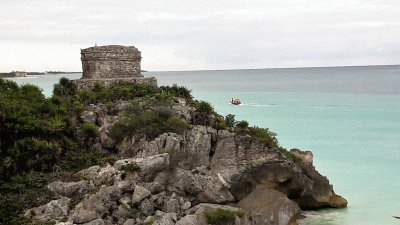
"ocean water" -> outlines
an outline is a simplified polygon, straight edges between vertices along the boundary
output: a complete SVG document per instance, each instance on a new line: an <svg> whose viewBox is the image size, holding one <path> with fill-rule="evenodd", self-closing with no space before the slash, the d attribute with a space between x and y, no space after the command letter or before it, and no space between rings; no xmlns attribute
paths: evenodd
<svg viewBox="0 0 400 225"><path fill-rule="evenodd" d="M349 203L348 208L304 212L307 218L302 220L300 224L325 225L397 225L400 221L391 216L400 216L400 66L376 66L370 67L303 68L291 69L230 70L212 71L148 72L144 75L157 77L159 85L170 85L175 83L188 87L196 98L210 102L221 115L234 114L237 120L247 120L250 124L265 127L278 134L279 143L286 148L299 148L303 150L311 150L314 154L314 165L319 172L328 177L336 193L346 198ZM50 95L52 86L62 75L51 75L32 78L14 78L18 83L27 82L36 84L43 88L46 95ZM239 106L230 105L229 100L233 97L240 98L243 104ZM80 77L79 73L67 76L72 79Z"/></svg>

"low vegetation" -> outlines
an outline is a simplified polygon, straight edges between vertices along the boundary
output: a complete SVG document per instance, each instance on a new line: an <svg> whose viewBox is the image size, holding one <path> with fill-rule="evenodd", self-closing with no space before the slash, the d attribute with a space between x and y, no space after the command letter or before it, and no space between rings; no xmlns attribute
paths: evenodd
<svg viewBox="0 0 400 225"><path fill-rule="evenodd" d="M42 174L67 173L72 174L82 169L95 165L102 165L115 162L116 158L112 151L96 151L93 146L95 142L99 140L99 133L98 126L94 123L83 122L79 117L83 110L91 104L101 104L109 115L118 115L119 119L109 130L109 136L118 142L122 141L125 137L133 135L143 136L150 140L166 132L183 133L193 125L205 125L212 126L218 130L225 129L238 133L250 135L269 147L278 147L278 143L274 133L265 128L252 127L245 121L236 121L234 115L221 116L216 113L210 103L202 101L194 101L189 90L184 87L175 85L158 87L120 82L113 84L107 88L99 84L90 89L78 91L75 86L70 80L63 78L54 87L53 96L49 98L44 97L41 89L36 86L27 84L18 86L14 81L0 79L0 220L0 224L24 224L35 223L21 216L24 209L37 206L48 202L54 196L46 191L45 185L49 182L48 176ZM188 121L177 114L171 107L179 103L177 98L182 98L195 109L192 117L192 121ZM232 219L232 212L218 211L208 215L209 222L216 225L221 219ZM121 101L128 102L130 106L121 113L116 109ZM123 167L125 171L136 171L138 165L130 164ZM296 160L290 153L285 153L287 157ZM241 215L233 212L233 217Z"/></svg>
<svg viewBox="0 0 400 225"><path fill-rule="evenodd" d="M129 108L127 109L122 119L113 125L109 132L110 137L117 141L122 141L124 137L132 135L144 135L150 140L155 138L161 134L167 132L181 133L186 130L189 126L185 120L177 116L173 115L167 111L162 108L155 110L144 107L138 104L134 104Z"/></svg>
<svg viewBox="0 0 400 225"><path fill-rule="evenodd" d="M204 213L206 217L209 224L216 225L226 225L233 224L233 221L234 223L236 217L241 218L245 218L246 216L249 220L251 218L251 214L241 211L235 211L223 209L218 208L218 209L210 211L207 211Z"/></svg>

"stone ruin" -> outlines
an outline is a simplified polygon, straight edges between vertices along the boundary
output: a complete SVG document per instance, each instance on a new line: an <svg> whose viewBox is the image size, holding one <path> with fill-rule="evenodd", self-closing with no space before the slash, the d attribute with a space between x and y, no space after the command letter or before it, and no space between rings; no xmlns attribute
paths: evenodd
<svg viewBox="0 0 400 225"><path fill-rule="evenodd" d="M78 88L79 89L92 87L95 83L99 83L105 86L109 86L112 82L121 81L144 84L157 85L157 80L153 77L146 78L141 73L141 52L133 46L109 45L107 46L96 46L84 49L81 49L81 57L83 73L81 79L74 81Z"/></svg>

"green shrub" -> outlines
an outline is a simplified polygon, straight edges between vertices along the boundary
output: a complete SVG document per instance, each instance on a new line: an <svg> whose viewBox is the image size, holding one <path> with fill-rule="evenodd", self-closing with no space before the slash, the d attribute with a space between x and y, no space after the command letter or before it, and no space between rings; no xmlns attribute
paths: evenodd
<svg viewBox="0 0 400 225"><path fill-rule="evenodd" d="M108 134L110 137L118 142L122 141L126 137L132 135L144 135L150 140L155 138L161 134L166 132L170 132L181 133L188 128L186 121L172 115L174 113L167 108L169 107L163 107L155 109L155 111L148 109L146 109L138 104L134 104L126 109L124 117L122 118L111 127Z"/></svg>
<svg viewBox="0 0 400 225"><path fill-rule="evenodd" d="M61 96L59 97L70 96L75 95L77 91L75 84L73 84L73 82L68 79L64 77L62 77L59 81L59 83L54 85L53 94L55 96Z"/></svg>
<svg viewBox="0 0 400 225"><path fill-rule="evenodd" d="M239 122L237 122L236 127L237 128L243 130L247 128L248 128L249 124L247 121L243 120Z"/></svg>
<svg viewBox="0 0 400 225"><path fill-rule="evenodd" d="M270 132L268 128L261 128L254 126L253 127L249 127L250 135L254 137L259 141L267 145L267 147L271 148L274 147L279 147L278 144L278 142L276 138L276 134L272 132Z"/></svg>
<svg viewBox="0 0 400 225"><path fill-rule="evenodd" d="M144 225L153 225L155 223L155 219L153 218L152 217L149 221L144 223Z"/></svg>
<svg viewBox="0 0 400 225"><path fill-rule="evenodd" d="M303 162L303 159L297 156L293 153L289 151L288 150L281 147L278 149L280 150L284 153L287 158L291 160L295 163L299 164Z"/></svg>
<svg viewBox="0 0 400 225"><path fill-rule="evenodd" d="M218 116L215 118L214 125L213 127L218 130L225 130L229 127L228 126L225 120L222 116Z"/></svg>
<svg viewBox="0 0 400 225"><path fill-rule="evenodd" d="M235 115L229 114L225 117L225 122L228 127L234 127L236 124L237 123L235 119Z"/></svg>
<svg viewBox="0 0 400 225"><path fill-rule="evenodd" d="M210 103L204 101L200 101L200 103L199 101L196 108L198 112L206 114L210 114L213 113L213 108Z"/></svg>
<svg viewBox="0 0 400 225"><path fill-rule="evenodd" d="M188 125L186 121L184 119L177 117L174 116L169 118L166 121L166 125L163 130L165 132L171 132L181 134L188 129Z"/></svg>
<svg viewBox="0 0 400 225"><path fill-rule="evenodd" d="M86 138L96 138L94 137L98 136L98 127L93 123L84 123L81 128L81 135Z"/></svg>
<svg viewBox="0 0 400 225"><path fill-rule="evenodd" d="M56 162L60 155L62 150L58 142L50 141L43 139L27 137L16 141L14 147L11 148L10 151L14 157L12 157L12 162L16 169L21 171L25 171L32 170L46 172L51 171Z"/></svg>
<svg viewBox="0 0 400 225"><path fill-rule="evenodd" d="M191 100L192 96L191 95L191 91L185 87L183 86L179 86L175 84L171 85L173 86L161 86L159 89L160 92L166 92L175 97L186 98L184 99Z"/></svg>
<svg viewBox="0 0 400 225"><path fill-rule="evenodd" d="M136 164L138 163L133 162L131 163L129 163L125 165L121 166L121 170L125 171L126 172L138 172L142 169Z"/></svg>
<svg viewBox="0 0 400 225"><path fill-rule="evenodd" d="M72 171L76 171L90 167L96 165L104 166L107 163L112 164L116 161L116 157L113 156L108 154L99 152L91 151L84 151L80 152L76 151L68 151L62 159L61 158L60 166L63 170Z"/></svg>
<svg viewBox="0 0 400 225"><path fill-rule="evenodd" d="M35 189L45 187L46 183L47 185L47 181L41 174L35 173L23 173L12 177L11 178L9 182L0 181L0 192L3 193L22 193L24 190L29 189Z"/></svg>
<svg viewBox="0 0 400 225"><path fill-rule="evenodd" d="M22 174L11 177L8 182L0 181L0 224L8 225L31 224L38 224L33 221L23 216L24 211L26 208L30 208L38 206L47 203L55 198L54 194L45 187L47 181L42 175L35 173L22 173Z"/></svg>
<svg viewBox="0 0 400 225"><path fill-rule="evenodd" d="M235 211L223 209L218 208L218 209L211 211L207 211L206 210L205 215L209 224L221 225L228 224L232 224L234 221L236 216L237 217L241 218L246 217L251 217L245 212L239 211Z"/></svg>

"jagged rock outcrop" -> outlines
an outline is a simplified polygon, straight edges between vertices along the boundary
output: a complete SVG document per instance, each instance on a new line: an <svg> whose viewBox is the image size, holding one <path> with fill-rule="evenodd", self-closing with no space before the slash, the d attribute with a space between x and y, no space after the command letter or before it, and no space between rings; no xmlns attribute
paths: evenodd
<svg viewBox="0 0 400 225"><path fill-rule="evenodd" d="M62 196L84 195L85 197L71 210L62 211L68 222L58 224L114 224L137 225L148 224L171 225L208 224L205 212L220 209L236 212L242 212L250 217L235 217L234 224L248 225L275 224L295 224L302 209L314 209L326 207L344 207L348 204L345 199L335 193L327 178L318 173L312 165L312 152L305 152L295 149L290 153L274 148L270 148L248 135L235 134L226 130L217 130L211 127L195 125L182 134L165 133L150 141L142 136L128 136L118 144L108 136L108 130L127 105L121 102L114 115L108 115L102 106L90 106L93 113L83 112L81 119L95 123L100 127L99 143L103 149L113 149L122 158L111 165L90 167L77 173L87 181L65 183L58 180L48 185L49 189ZM181 101L175 110L190 121L192 109ZM58 220L61 214L54 211L54 215L42 216L45 220ZM299 159L296 163L291 158L293 156ZM39 219L41 214L35 214Z"/></svg>
<svg viewBox="0 0 400 225"><path fill-rule="evenodd" d="M30 217L34 217L39 220L42 221L56 220L60 219L65 216L67 216L70 209L69 207L70 199L66 197L61 197L61 198L57 200L53 200L46 204L42 206L36 207L28 210L25 214L25 216Z"/></svg>
<svg viewBox="0 0 400 225"><path fill-rule="evenodd" d="M56 181L51 183L46 187L50 190L59 195L69 197L71 198L78 195L84 195L91 192L95 187L93 181L89 181L69 182L67 183L59 181Z"/></svg>

